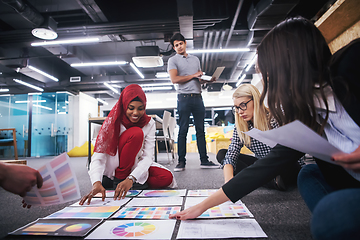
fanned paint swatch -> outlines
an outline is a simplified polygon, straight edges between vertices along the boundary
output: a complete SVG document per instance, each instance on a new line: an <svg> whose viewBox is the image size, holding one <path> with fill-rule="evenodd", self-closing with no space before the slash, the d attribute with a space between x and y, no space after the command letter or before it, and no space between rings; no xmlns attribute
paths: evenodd
<svg viewBox="0 0 360 240"><path fill-rule="evenodd" d="M15 235L34 235L57 236L72 236L83 237L103 221L100 219L85 219L81 220L77 219L39 219L31 223L10 233L10 234Z"/></svg>
<svg viewBox="0 0 360 240"><path fill-rule="evenodd" d="M122 209L115 214L112 218L136 219L169 219L169 214L174 214L180 211L182 207L128 207Z"/></svg>
<svg viewBox="0 0 360 240"><path fill-rule="evenodd" d="M45 206L59 204L75 200L80 198L80 192L78 182L75 174L73 170L71 169L67 153L63 153L52 160L43 166L38 169L38 170L43 178L43 186L39 189L35 186L28 192L24 198L24 201L29 205L40 205Z"/></svg>

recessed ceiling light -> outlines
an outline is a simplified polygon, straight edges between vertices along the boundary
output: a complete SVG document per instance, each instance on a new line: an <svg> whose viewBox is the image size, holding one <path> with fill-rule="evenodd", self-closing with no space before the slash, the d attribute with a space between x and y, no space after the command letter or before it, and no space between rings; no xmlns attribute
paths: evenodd
<svg viewBox="0 0 360 240"><path fill-rule="evenodd" d="M47 40L51 40L56 39L58 35L55 31L45 28L36 28L32 30L32 35L38 38Z"/></svg>

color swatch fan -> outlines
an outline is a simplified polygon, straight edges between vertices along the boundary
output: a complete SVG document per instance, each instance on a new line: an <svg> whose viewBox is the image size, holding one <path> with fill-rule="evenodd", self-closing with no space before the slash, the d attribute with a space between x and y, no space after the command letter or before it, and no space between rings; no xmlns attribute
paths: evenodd
<svg viewBox="0 0 360 240"><path fill-rule="evenodd" d="M71 168L67 153L63 153L44 165L40 168L38 170L43 178L43 186L39 189L35 186L28 192L24 198L24 201L29 205L40 205L44 206L65 203L70 201L75 200L80 198L80 192L78 182L75 173Z"/></svg>

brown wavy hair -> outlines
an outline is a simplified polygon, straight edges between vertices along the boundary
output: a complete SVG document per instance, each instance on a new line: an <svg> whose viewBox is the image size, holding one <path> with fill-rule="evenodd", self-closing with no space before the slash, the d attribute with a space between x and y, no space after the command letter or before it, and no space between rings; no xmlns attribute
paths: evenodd
<svg viewBox="0 0 360 240"><path fill-rule="evenodd" d="M257 49L258 55L258 69L261 73L264 86L261 98L263 100L268 93L268 100L269 110L281 126L295 120L299 120L317 132L321 134L328 118L329 109L324 92L324 88L327 84L331 86L330 73L328 65L331 57L331 53L325 40L321 33L313 23L302 17L295 17L283 21L269 31L260 44ZM316 114L314 102L315 91L319 91L321 100L325 103L326 109L326 117L321 126L316 121Z"/></svg>

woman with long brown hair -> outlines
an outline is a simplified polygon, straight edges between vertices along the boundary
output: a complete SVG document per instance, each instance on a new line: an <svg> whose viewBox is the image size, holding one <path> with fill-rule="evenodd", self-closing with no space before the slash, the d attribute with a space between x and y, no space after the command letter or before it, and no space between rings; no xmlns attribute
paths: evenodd
<svg viewBox="0 0 360 240"><path fill-rule="evenodd" d="M360 68L359 64L360 44L355 42L342 56L341 64L330 65L331 53L323 36L313 23L300 17L285 20L269 31L258 47L258 67L261 73L264 85L263 100L267 93L270 111L281 126L298 119L345 153L332 156L336 165L319 160L314 164L305 165L300 172L298 182L300 193L313 214L311 225L311 230L315 239L359 239L360 233L360 173L360 117L359 84ZM286 171L289 165L305 154L277 144L269 154L238 174L215 193L199 204L171 216L181 220L196 217L209 208L217 205L230 199L234 202L261 186L282 171ZM336 76L330 74L330 66L332 71Z"/></svg>

